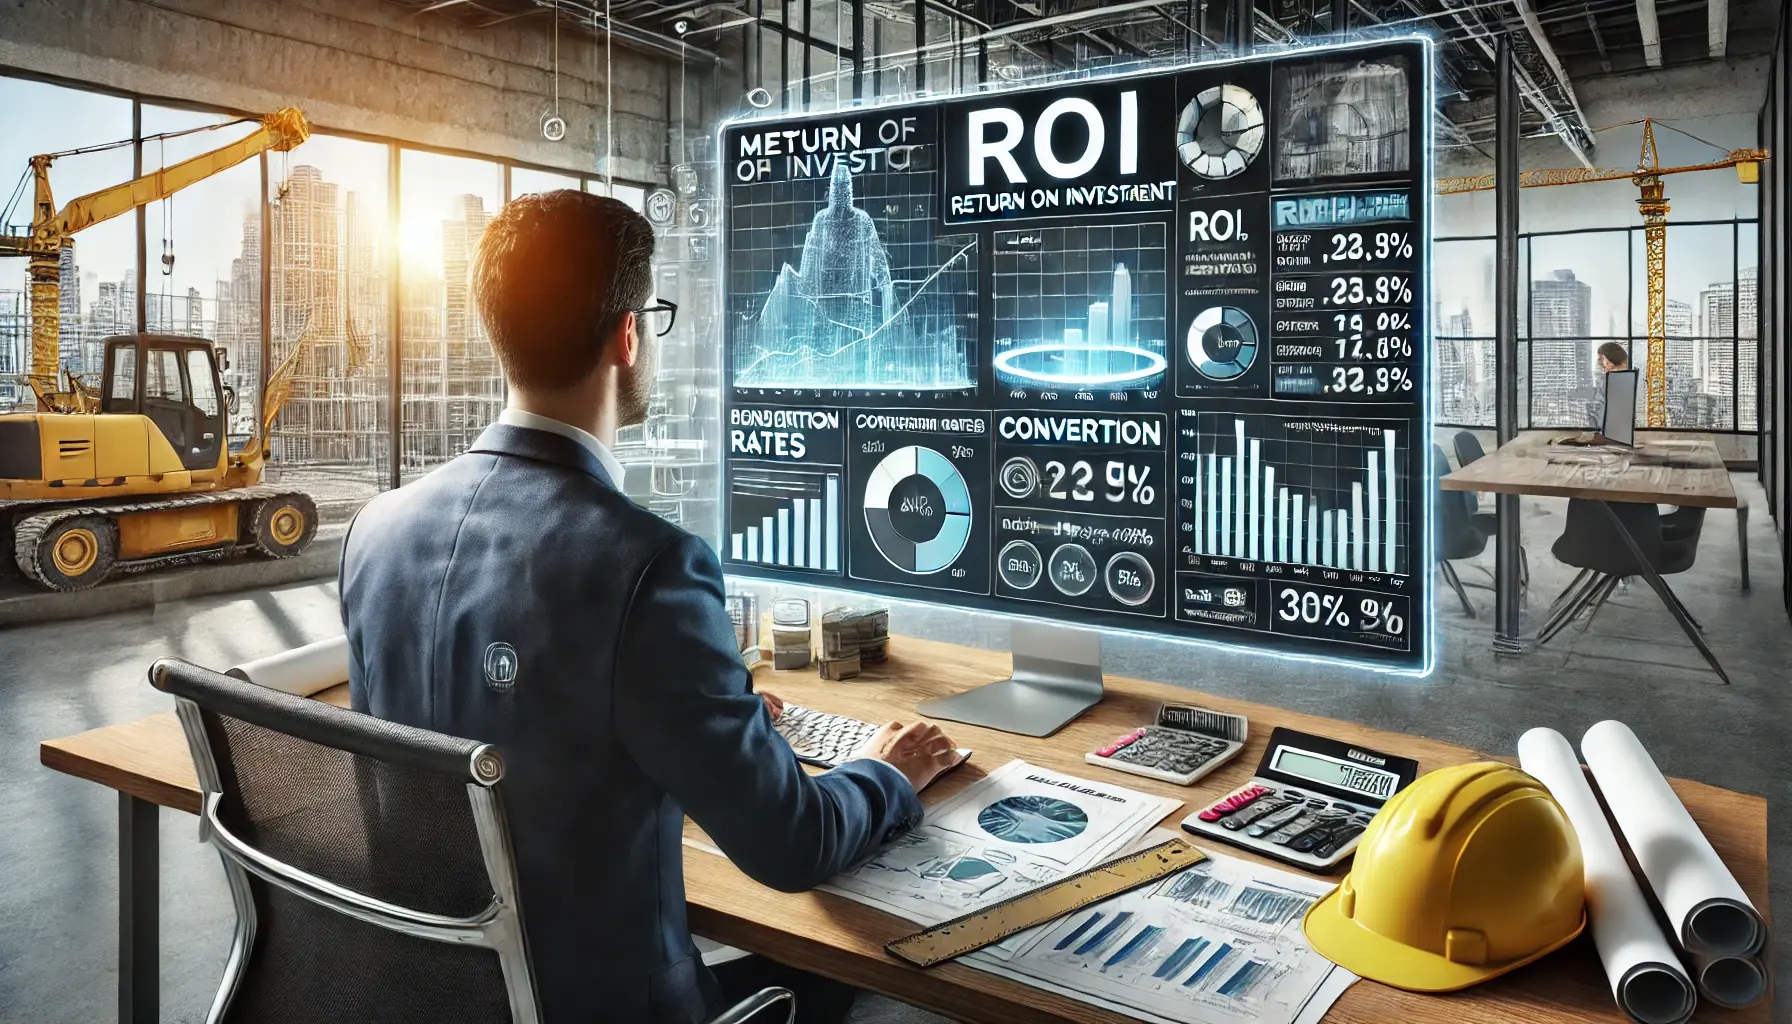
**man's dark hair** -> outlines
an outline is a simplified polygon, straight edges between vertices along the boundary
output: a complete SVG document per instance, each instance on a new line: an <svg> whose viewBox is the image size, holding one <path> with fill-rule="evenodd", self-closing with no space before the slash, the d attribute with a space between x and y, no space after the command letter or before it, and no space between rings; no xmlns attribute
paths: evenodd
<svg viewBox="0 0 1792 1024"><path fill-rule="evenodd" d="M1600 345L1597 350L1598 354L1602 356L1614 365L1620 368L1629 368L1629 353L1623 345L1617 342L1607 342Z"/></svg>
<svg viewBox="0 0 1792 1024"><path fill-rule="evenodd" d="M587 376L599 362L604 346L627 313L646 304L652 293L653 231L644 217L616 199L569 190L524 195L505 205L486 228L479 241L472 286L492 344L510 381L527 389L553 389L570 386Z"/></svg>

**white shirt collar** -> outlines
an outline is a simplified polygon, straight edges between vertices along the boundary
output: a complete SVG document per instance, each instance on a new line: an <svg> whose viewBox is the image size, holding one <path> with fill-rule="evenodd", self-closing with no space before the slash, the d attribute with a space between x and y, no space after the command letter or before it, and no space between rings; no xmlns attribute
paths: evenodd
<svg viewBox="0 0 1792 1024"><path fill-rule="evenodd" d="M588 431L559 420L507 406L500 414L499 422L507 425L550 432L575 441L591 452L610 477L615 487L620 492L623 488L625 468L604 443Z"/></svg>

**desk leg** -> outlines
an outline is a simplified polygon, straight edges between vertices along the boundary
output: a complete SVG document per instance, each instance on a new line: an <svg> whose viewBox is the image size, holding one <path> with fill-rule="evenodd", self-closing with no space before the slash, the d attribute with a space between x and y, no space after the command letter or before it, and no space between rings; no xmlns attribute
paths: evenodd
<svg viewBox="0 0 1792 1024"><path fill-rule="evenodd" d="M1629 550L1645 579L1670 613L1725 685L1730 684L1730 680L1701 634L1700 629L1666 583L1647 560L1636 540L1610 502L1600 501L1599 506L1604 509L1612 525Z"/></svg>
<svg viewBox="0 0 1792 1024"><path fill-rule="evenodd" d="M118 1017L120 1024L157 1024L159 1017L159 864L158 809L156 805L120 791L119 798L119 890Z"/></svg>

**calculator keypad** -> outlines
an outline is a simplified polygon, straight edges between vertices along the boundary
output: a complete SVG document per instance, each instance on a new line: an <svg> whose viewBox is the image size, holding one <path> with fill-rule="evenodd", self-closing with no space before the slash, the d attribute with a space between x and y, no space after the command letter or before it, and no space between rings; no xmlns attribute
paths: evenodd
<svg viewBox="0 0 1792 1024"><path fill-rule="evenodd" d="M1229 749L1226 741L1181 730L1149 726L1122 737L1113 744L1096 751L1098 756L1174 774L1189 774Z"/></svg>

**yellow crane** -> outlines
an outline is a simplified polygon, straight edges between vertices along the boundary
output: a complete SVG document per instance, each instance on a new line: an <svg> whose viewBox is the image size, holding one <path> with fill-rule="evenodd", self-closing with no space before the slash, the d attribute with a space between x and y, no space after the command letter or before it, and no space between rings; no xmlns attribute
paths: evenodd
<svg viewBox="0 0 1792 1024"><path fill-rule="evenodd" d="M29 172L35 179L35 213L29 237L0 237L0 256L26 256L32 283L32 372L26 376L38 400L38 411L0 414L0 572L11 562L29 579L57 591L91 588L114 570L134 571L251 550L275 558L301 554L315 535L317 508L309 495L262 484L274 421L308 352L331 325L309 320L291 350L269 376L252 439L237 453L227 444L227 401L221 377L223 351L207 339L143 333L106 338L100 389L91 391L70 376L67 390L57 387L59 258L67 239L81 229L170 195L262 152L289 150L304 141L310 130L299 110L287 108L266 117L250 135L208 153L55 207L47 175L55 154L31 158ZM349 323L346 330L351 366L363 364L372 345Z"/></svg>
<svg viewBox="0 0 1792 1024"><path fill-rule="evenodd" d="M22 381L32 388L42 412L92 412L94 397L71 378L63 391L58 373L60 264L61 251L79 231L157 201L267 151L287 152L309 138L309 126L299 109L287 107L260 118L260 127L239 140L132 180L73 199L58 210L52 190L48 171L57 158L131 144L127 142L81 150L34 156L28 160L33 189L31 232L23 236L0 235L0 257L26 257L30 282L31 368Z"/></svg>
<svg viewBox="0 0 1792 1024"><path fill-rule="evenodd" d="M1726 149L1649 117L1598 128L1596 132L1637 124L1643 125L1641 153L1635 170L1604 168L1539 169L1520 173L1520 188L1629 180L1638 186L1641 194L1638 203L1644 224L1647 265L1648 352L1647 389L1647 427L1666 427L1665 236L1669 206L1662 179L1664 175L1735 167L1740 182L1751 185L1759 181L1759 164L1770 156L1765 149ZM1685 166L1661 167L1653 129L1659 125L1725 153L1721 159ZM1439 179L1435 191L1441 195L1494 189L1494 174Z"/></svg>

